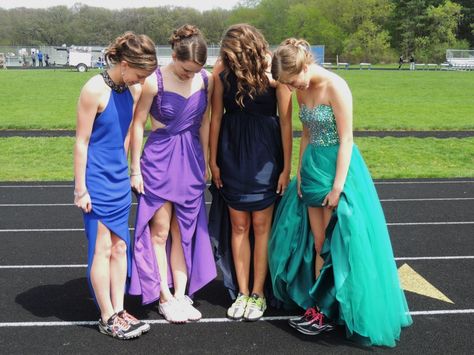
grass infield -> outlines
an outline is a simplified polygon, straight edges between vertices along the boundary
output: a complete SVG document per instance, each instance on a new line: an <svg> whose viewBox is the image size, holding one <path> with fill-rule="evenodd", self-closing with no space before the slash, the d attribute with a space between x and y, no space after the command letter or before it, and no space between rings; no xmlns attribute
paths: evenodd
<svg viewBox="0 0 474 355"><path fill-rule="evenodd" d="M364 130L474 130L474 101L471 96L474 91L474 72L432 71L345 70L336 70L337 74L343 77L349 84L352 90L354 99L354 129ZM84 73L60 69L62 70L4 70L0 72L0 129L75 129L76 105L81 88L87 80L99 72L95 70ZM301 124L297 116L298 109L296 102L293 116L294 130L301 130Z"/></svg>
<svg viewBox="0 0 474 355"><path fill-rule="evenodd" d="M429 178L474 177L474 138L455 139L415 138L356 138L356 142L374 178ZM73 150L74 138L69 137L53 138L25 138L14 137L0 139L0 167L0 181L71 181L73 177ZM299 139L294 139L292 175L295 175L298 163Z"/></svg>

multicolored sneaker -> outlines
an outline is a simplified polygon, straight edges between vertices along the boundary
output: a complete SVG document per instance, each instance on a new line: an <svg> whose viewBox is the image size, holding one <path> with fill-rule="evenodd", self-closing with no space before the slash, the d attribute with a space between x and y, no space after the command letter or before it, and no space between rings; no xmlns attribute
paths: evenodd
<svg viewBox="0 0 474 355"><path fill-rule="evenodd" d="M193 305L194 302L192 300L189 296L185 295L183 297L177 298L177 302L179 303L181 308L187 316L187 320L190 321L199 321L202 317L202 316L201 312L196 309Z"/></svg>
<svg viewBox="0 0 474 355"><path fill-rule="evenodd" d="M247 302L247 306L245 310L244 316L243 316L246 321L256 321L262 317L267 307L265 298L258 295L259 294L253 293Z"/></svg>
<svg viewBox="0 0 474 355"><path fill-rule="evenodd" d="M134 327L140 330L141 330L142 334L143 334L147 333L150 329L150 324L144 322L137 319L132 315L127 312L126 310L121 310L123 311L118 312L118 316L123 319L129 324Z"/></svg>
<svg viewBox="0 0 474 355"><path fill-rule="evenodd" d="M186 323L188 319L187 315L185 313L181 307L180 303L174 298L170 298L167 302L159 303L159 312L168 322L173 323Z"/></svg>
<svg viewBox="0 0 474 355"><path fill-rule="evenodd" d="M321 313L317 312L312 314L310 319L305 322L299 324L294 328L303 334L310 335L316 335L326 331L334 330L334 326L327 321L327 317Z"/></svg>
<svg viewBox="0 0 474 355"><path fill-rule="evenodd" d="M242 318L246 309L248 301L249 301L249 296L239 293L236 299L232 305L228 308L227 313L227 317L234 320L238 320Z"/></svg>
<svg viewBox="0 0 474 355"><path fill-rule="evenodd" d="M305 313L301 316L296 318L292 318L288 320L288 324L293 328L295 328L300 324L304 323L310 320L315 317L318 312L316 308L312 307L307 309Z"/></svg>
<svg viewBox="0 0 474 355"><path fill-rule="evenodd" d="M100 332L103 334L105 334L117 339L126 340L138 337L142 334L141 330L130 325L124 319L120 317L115 313L105 322L101 319L99 319L98 327Z"/></svg>

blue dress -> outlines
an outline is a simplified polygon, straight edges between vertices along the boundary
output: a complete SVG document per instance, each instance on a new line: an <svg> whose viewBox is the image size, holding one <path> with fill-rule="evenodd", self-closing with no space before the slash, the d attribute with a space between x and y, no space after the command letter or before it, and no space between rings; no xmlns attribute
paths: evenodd
<svg viewBox="0 0 474 355"><path fill-rule="evenodd" d="M133 98L128 88L124 92L120 93L111 90L109 101L103 112L97 114L93 126L88 148L86 170L86 186L92 201L92 212L83 214L86 235L88 239L88 264L87 275L91 291L95 299L90 277L90 271L94 255L99 221L127 244L128 274L131 269L130 256L130 238L128 222L131 205L131 190L128 172L128 164L124 144L133 115Z"/></svg>
<svg viewBox="0 0 474 355"><path fill-rule="evenodd" d="M370 174L357 146L353 145L347 177L338 204L326 229L326 237L321 253L324 263L316 283L314 272L314 244L307 214L307 206L320 207L325 197L332 189L336 171L339 143L335 117L331 106L319 105L313 108L301 107L300 118L303 124L310 131L310 141L302 157L300 176L302 199L297 196L296 180L290 184L277 210L269 243L269 266L275 296L289 308L296 305L305 308L316 305L324 314L338 324L345 326L348 337L366 344L395 346L402 328L412 323L404 293L401 288L384 214Z"/></svg>

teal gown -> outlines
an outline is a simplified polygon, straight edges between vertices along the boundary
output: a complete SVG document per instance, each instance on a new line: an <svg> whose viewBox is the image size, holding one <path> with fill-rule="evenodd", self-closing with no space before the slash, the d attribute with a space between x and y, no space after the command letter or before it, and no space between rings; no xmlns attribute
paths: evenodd
<svg viewBox="0 0 474 355"><path fill-rule="evenodd" d="M302 199L297 196L296 180L291 182L276 212L269 243L269 266L275 296L288 308L317 306L323 314L337 324L345 326L347 336L368 345L395 346L402 328L412 323L404 293L401 288L384 214L370 174L356 145L353 145L349 170L337 209L333 213L326 231L326 237L321 253L324 263L320 276L315 283L314 265L315 259L314 243L307 214L307 206L320 207L326 195L331 191L335 175L339 143L335 118L331 106L319 105L311 109L301 106L300 119L310 133L310 141L303 155L300 172Z"/></svg>

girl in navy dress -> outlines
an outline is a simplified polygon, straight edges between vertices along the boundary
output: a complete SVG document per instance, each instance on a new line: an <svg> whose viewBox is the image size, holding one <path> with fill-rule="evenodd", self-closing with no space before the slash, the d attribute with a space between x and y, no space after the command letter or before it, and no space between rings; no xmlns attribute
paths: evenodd
<svg viewBox="0 0 474 355"><path fill-rule="evenodd" d="M239 24L230 27L226 32L221 43L220 60L213 69L215 85L212 100L210 143L210 165L213 183L211 187L213 198L209 219L209 231L215 245L217 262L223 272L225 285L235 301L227 311L227 316L232 319L259 320L266 308L264 286L267 274L267 248L274 206L279 195L283 193L289 181L291 161L291 93L285 85L280 85L271 79L270 72L271 53L263 36L255 27L245 24ZM253 233L254 240L253 249L250 237ZM253 268L253 283L251 274Z"/></svg>
<svg viewBox="0 0 474 355"><path fill-rule="evenodd" d="M129 129L135 105L140 95L141 87L146 77L152 73L157 66L155 44L146 36L127 32L120 36L106 49L105 58L111 68L93 77L84 85L78 102L76 140L74 151L74 166L75 180L74 201L76 206L82 209L86 235L88 239L88 263L87 276L92 293L101 314L99 322L99 331L114 338L125 339L134 338L149 330L149 325L139 321L124 310L124 297L127 275L130 271L130 238L128 224L131 201L131 193L127 159Z"/></svg>

